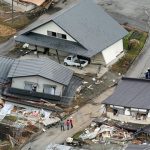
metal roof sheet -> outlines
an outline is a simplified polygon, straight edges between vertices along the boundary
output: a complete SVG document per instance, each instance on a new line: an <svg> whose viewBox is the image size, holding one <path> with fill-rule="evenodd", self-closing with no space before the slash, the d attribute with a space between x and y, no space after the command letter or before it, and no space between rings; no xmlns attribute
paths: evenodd
<svg viewBox="0 0 150 150"><path fill-rule="evenodd" d="M9 71L12 65L15 60L11 58L0 56L0 83L5 83L9 81L7 77Z"/></svg>
<svg viewBox="0 0 150 150"><path fill-rule="evenodd" d="M8 77L12 77L10 78L17 77L32 76L37 75L46 78L64 85L68 85L72 77L73 73L74 72L64 66L53 61L47 58L41 59L43 58L35 58L33 59L26 59L20 60L22 59L15 60L15 61L12 66L8 75Z"/></svg>
<svg viewBox="0 0 150 150"><path fill-rule="evenodd" d="M129 78L123 78L119 83L117 88L113 94L102 103L107 104L108 104L120 106L133 108L150 109L150 80L141 79Z"/></svg>

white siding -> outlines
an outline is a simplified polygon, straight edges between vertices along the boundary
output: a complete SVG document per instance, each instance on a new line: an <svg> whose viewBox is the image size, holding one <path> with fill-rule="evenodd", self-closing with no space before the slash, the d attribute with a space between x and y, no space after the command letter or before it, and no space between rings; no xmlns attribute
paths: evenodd
<svg viewBox="0 0 150 150"><path fill-rule="evenodd" d="M104 50L102 52L103 58L104 56L105 64L107 65L113 61L115 61L113 60L117 61L119 57L118 57L122 52L123 54L123 43L122 38L121 40L112 45Z"/></svg>
<svg viewBox="0 0 150 150"><path fill-rule="evenodd" d="M12 79L12 83L11 87L20 89L24 89L25 85L24 81L25 82L26 81L31 82L38 83L37 92L42 92L43 94L43 88L44 84L55 85L56 87L56 89L55 94L57 95L61 95L62 93L63 87L64 86L60 84L44 78L37 76L32 77L32 76L30 77L26 77L14 78Z"/></svg>
<svg viewBox="0 0 150 150"><path fill-rule="evenodd" d="M75 42L75 40L62 29L52 21L49 22L33 30L32 31L32 32L40 34L47 35L47 31L51 31L59 33L64 34L67 36L67 40Z"/></svg>

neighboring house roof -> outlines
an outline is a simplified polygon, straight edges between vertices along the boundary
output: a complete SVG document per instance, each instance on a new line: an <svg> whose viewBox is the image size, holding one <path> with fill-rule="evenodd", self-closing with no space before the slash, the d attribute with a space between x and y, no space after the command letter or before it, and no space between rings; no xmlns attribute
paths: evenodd
<svg viewBox="0 0 150 150"><path fill-rule="evenodd" d="M31 76L35 76L35 75L43 77L56 82L64 85L68 85L72 77L73 73L74 72L64 66L58 63L47 58L42 59L40 58L35 58L33 59L22 59L15 60L15 61L12 66L8 75L8 77L14 78L15 77L22 77Z"/></svg>
<svg viewBox="0 0 150 150"><path fill-rule="evenodd" d="M117 88L113 94L110 97L103 101L104 104L114 105L133 108L146 109L150 109L150 80L143 79L129 78L122 78L122 79L119 83Z"/></svg>
<svg viewBox="0 0 150 150"><path fill-rule="evenodd" d="M20 1L34 4L38 6L42 5L45 1L46 0L20 0Z"/></svg>
<svg viewBox="0 0 150 150"><path fill-rule="evenodd" d="M150 145L134 145L130 144L125 150L149 150L150 149Z"/></svg>
<svg viewBox="0 0 150 150"><path fill-rule="evenodd" d="M65 31L79 43L91 54L85 55L90 57L95 55L106 48L112 45L124 37L127 33L128 32L111 17L99 6L90 0L81 0L81 2L66 10L67 11L61 11L58 16L57 14L55 17L49 17L49 19L46 18L46 21L41 21L43 22L33 26L32 26L24 33L28 37L27 33L32 32L33 29L37 28L42 25L51 21L53 21L60 27ZM19 41L19 37L15 40Z"/></svg>
<svg viewBox="0 0 150 150"><path fill-rule="evenodd" d="M9 81L7 77L7 76L12 65L15 60L11 58L0 56L0 83L5 83Z"/></svg>

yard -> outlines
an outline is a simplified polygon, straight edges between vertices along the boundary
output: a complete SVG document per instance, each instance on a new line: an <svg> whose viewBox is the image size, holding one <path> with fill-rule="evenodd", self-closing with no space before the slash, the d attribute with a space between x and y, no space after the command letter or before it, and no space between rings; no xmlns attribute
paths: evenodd
<svg viewBox="0 0 150 150"><path fill-rule="evenodd" d="M15 34L17 30L23 29L24 27L31 23L39 16L43 13L42 9L38 10L35 9L36 12L37 10L37 14L35 15L33 10L32 14L31 12L26 13L18 12L14 11L13 17L13 21L12 22L12 17L11 6L7 4L2 1L0 1L0 43L5 42L7 40Z"/></svg>
<svg viewBox="0 0 150 150"><path fill-rule="evenodd" d="M111 71L116 72L123 74L127 73L126 72L129 68L135 59L139 54L144 46L145 43L148 36L149 35L145 32L140 31L135 29L127 28L126 29L128 30L129 34L125 37L124 37L123 41L125 52L125 53L124 57L120 59L117 63L112 66Z"/></svg>

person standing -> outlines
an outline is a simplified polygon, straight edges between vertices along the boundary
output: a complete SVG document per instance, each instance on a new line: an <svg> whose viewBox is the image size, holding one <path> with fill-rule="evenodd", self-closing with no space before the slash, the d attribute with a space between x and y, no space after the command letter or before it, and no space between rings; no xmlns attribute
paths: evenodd
<svg viewBox="0 0 150 150"><path fill-rule="evenodd" d="M73 127L73 121L71 116L70 118L70 123L72 129Z"/></svg>
<svg viewBox="0 0 150 150"><path fill-rule="evenodd" d="M67 119L66 124L67 126L67 130L69 130L70 122L71 121Z"/></svg>
<svg viewBox="0 0 150 150"><path fill-rule="evenodd" d="M60 124L61 128L61 131L65 131L64 126L64 122L61 118Z"/></svg>

